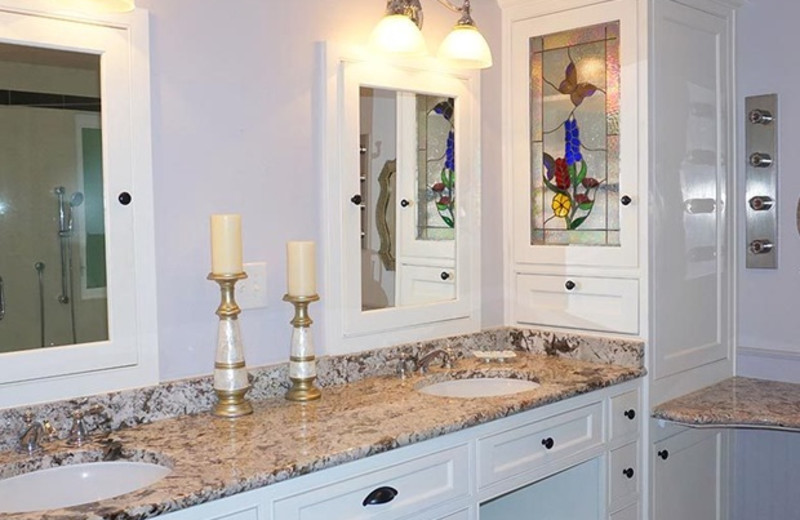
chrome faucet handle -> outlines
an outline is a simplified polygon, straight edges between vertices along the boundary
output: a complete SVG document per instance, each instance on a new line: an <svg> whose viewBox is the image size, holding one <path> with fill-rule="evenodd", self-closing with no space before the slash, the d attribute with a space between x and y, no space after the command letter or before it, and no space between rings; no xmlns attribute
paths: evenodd
<svg viewBox="0 0 800 520"><path fill-rule="evenodd" d="M94 415L100 413L104 408L100 405L95 405L87 409L77 408L72 412L73 423L72 423L67 440L67 444L73 446L80 446L89 441L90 435L87 430L84 418L86 414L90 414Z"/></svg>
<svg viewBox="0 0 800 520"><path fill-rule="evenodd" d="M22 432L19 437L19 451L31 455L39 452L43 449L42 444L43 440L52 440L55 436L55 430L47 420L40 422L34 420L34 416L31 410L27 410L23 416L24 424Z"/></svg>
<svg viewBox="0 0 800 520"><path fill-rule="evenodd" d="M451 369L453 368L456 358L455 353L452 347L446 347L444 350L445 353L442 357L442 368Z"/></svg>
<svg viewBox="0 0 800 520"><path fill-rule="evenodd" d="M413 358L405 353L403 353L398 356L397 361L397 374L401 379L405 379L409 377L414 374L415 363Z"/></svg>

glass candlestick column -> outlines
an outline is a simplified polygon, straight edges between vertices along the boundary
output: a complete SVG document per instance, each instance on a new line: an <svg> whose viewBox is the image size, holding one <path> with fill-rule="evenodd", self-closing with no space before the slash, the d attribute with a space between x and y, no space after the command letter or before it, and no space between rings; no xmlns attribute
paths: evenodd
<svg viewBox="0 0 800 520"><path fill-rule="evenodd" d="M308 312L309 303L319 300L319 296L315 294L308 296L295 296L287 294L282 299L293 304L295 308L294 318L290 322L294 328L292 333L289 369L289 377L292 385L286 395L286 399L292 401L309 401L321 398L321 392L314 384L316 377L316 361L313 340L310 327L313 322L310 318Z"/></svg>
<svg viewBox="0 0 800 520"><path fill-rule="evenodd" d="M213 414L221 417L234 418L253 413L252 405L245 397L250 388L244 355L243 345L238 318L241 310L235 300L235 283L248 277L245 272L234 274L209 274L208 279L219 283L221 292L221 301L216 313L219 317L214 373L214 388L218 401L213 410Z"/></svg>

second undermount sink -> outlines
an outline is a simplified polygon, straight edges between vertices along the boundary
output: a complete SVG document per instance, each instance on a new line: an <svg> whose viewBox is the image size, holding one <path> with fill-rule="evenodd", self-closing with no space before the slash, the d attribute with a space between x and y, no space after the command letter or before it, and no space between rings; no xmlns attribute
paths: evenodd
<svg viewBox="0 0 800 520"><path fill-rule="evenodd" d="M498 397L536 389L541 385L532 381L500 377L485 377L481 378L470 378L449 380L428 384L417 389L421 392L427 394L441 397L464 398Z"/></svg>
<svg viewBox="0 0 800 520"><path fill-rule="evenodd" d="M171 469L161 465L141 462L115 461L111 462L96 462L47 468L0 480L0 513L20 513L69 507L114 497L146 487L164 478L170 473Z"/></svg>

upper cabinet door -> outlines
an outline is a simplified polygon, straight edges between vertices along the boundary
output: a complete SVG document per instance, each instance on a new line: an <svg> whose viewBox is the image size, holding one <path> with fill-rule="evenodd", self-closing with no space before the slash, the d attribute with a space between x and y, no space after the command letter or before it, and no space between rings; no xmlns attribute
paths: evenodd
<svg viewBox="0 0 800 520"><path fill-rule="evenodd" d="M637 178L638 139L637 128L637 42L636 3L629 0L620 0L552 14L531 16L511 22L509 75L511 83L508 102L510 121L513 255L515 264L568 265L572 268L605 266L631 268L638 267L638 210L640 202Z"/></svg>
<svg viewBox="0 0 800 520"><path fill-rule="evenodd" d="M733 273L729 237L733 236L731 211L726 207L733 202L728 195L733 188L734 168L730 151L734 145L729 117L732 111L730 66L731 58L729 19L673 2L656 2L654 12L651 134L651 190L657 203L651 207L650 265L652 313L653 371L656 380L730 358ZM699 377L684 375L685 382L699 381ZM730 370L724 370L721 377L727 377Z"/></svg>

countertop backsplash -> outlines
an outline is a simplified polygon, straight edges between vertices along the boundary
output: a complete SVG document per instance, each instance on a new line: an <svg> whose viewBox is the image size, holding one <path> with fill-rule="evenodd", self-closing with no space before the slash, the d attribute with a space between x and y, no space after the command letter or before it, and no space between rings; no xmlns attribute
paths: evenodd
<svg viewBox="0 0 800 520"><path fill-rule="evenodd" d="M644 343L636 338L605 337L543 330L500 327L472 334L453 336L427 341L408 343L385 348L344 355L319 357L317 362L318 384L322 388L355 382L367 377L395 374L401 354L413 357L438 348L450 348L457 359L467 357L474 350L513 350L564 357L586 361L636 367L643 367ZM22 430L24 412L29 409L37 420L47 419L55 428L60 438L66 438L72 421L70 413L78 407L87 408L100 404L102 411L95 415L86 415L85 422L90 432L108 432L174 417L210 411L215 402L212 375L161 383L157 385L75 399L0 410L0 422L6 435L0 436L0 451L15 449L17 440L15 433ZM247 397L255 401L282 396L288 389L288 362L249 369L252 388Z"/></svg>

